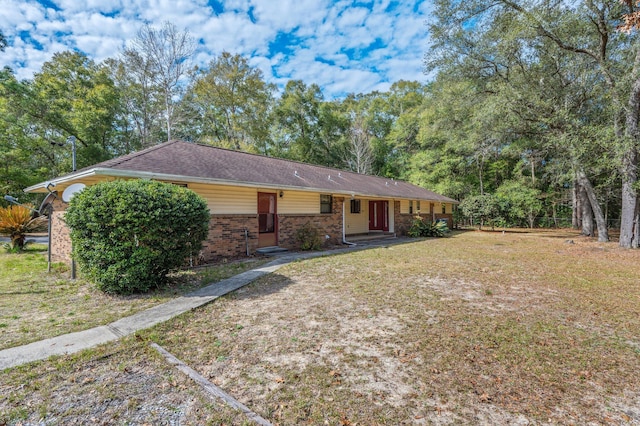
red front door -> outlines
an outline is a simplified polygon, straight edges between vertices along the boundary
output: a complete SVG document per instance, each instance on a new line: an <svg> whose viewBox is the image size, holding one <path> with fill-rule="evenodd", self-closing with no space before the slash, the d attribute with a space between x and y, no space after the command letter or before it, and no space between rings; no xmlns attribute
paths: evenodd
<svg viewBox="0 0 640 426"><path fill-rule="evenodd" d="M374 231L374 230L383 231L389 231L388 202L389 201L377 200L375 201L369 201L369 230Z"/></svg>
<svg viewBox="0 0 640 426"><path fill-rule="evenodd" d="M277 215L276 202L277 198L275 193L262 193L258 192L258 214L259 228L258 247L269 247L277 245Z"/></svg>

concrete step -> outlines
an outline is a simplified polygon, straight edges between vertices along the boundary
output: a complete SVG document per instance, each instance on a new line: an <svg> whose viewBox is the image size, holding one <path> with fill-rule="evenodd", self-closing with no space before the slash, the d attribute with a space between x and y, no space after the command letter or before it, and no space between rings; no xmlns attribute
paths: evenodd
<svg viewBox="0 0 640 426"><path fill-rule="evenodd" d="M276 246L268 246L270 247L265 247L259 248L255 251L258 253L263 254L270 254L277 253L285 252L289 251L285 248L280 247Z"/></svg>

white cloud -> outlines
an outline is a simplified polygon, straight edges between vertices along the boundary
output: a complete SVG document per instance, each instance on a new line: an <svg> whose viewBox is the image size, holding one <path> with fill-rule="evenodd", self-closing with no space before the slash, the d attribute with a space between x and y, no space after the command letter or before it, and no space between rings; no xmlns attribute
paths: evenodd
<svg viewBox="0 0 640 426"><path fill-rule="evenodd" d="M134 38L144 22L157 26L168 20L181 29L186 29L200 41L193 63L203 67L223 51L242 54L252 65L261 69L266 80L282 87L288 79L301 79L307 84L318 83L328 98L352 92L365 93L374 90L385 90L397 79L424 79L422 72L422 58L427 45L425 21L432 6L429 2L414 0L374 0L371 6L354 6L352 1L308 0L224 0L224 12L217 15L206 0L53 0L58 9L46 8L34 0L5 0L0 13L0 27L11 43L0 55L0 66L10 65L20 78L31 78L54 53L70 49L79 49L98 62L117 55L124 43ZM269 50L278 35L289 33L297 43L287 55Z"/></svg>

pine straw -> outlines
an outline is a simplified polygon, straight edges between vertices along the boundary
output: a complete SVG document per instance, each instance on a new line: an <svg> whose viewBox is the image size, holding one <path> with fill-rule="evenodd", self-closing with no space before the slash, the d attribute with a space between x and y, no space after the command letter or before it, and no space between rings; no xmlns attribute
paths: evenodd
<svg viewBox="0 0 640 426"><path fill-rule="evenodd" d="M158 378L170 373L163 362L146 352L147 339L155 341L261 416L279 424L556 424L640 424L640 338L637 332L640 327L640 252L619 249L615 243L598 243L569 232L463 232L446 239L433 239L299 262L207 306L148 331L123 343ZM57 418L73 423L88 419L85 414L62 414L45 387L82 401L87 398L78 386L65 390L66 379L54 362L37 364L33 378L25 371L10 370L0 381L0 405L0 412L15 409L17 394L26 401L43 401L47 408L26 410L21 419ZM234 424L243 421L215 406L194 402L207 399L185 382L191 399L174 409L183 424ZM155 404L176 396L176 389L151 386L144 403ZM107 360L93 364L72 357L61 363L79 374L96 365L105 370ZM118 419L134 419L134 423L154 420L134 408L124 413L121 401ZM118 390L121 399L135 390L134 381ZM117 418L111 414L95 417L99 423ZM114 380L124 380L124 374L112 373Z"/></svg>

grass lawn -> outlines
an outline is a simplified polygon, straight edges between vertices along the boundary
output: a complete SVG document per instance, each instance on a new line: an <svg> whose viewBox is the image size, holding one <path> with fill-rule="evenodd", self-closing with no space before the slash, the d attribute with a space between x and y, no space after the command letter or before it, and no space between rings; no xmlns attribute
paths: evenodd
<svg viewBox="0 0 640 426"><path fill-rule="evenodd" d="M168 288L141 296L109 296L96 289L93 285L84 279L70 280L70 269L64 264L54 264L51 273L47 273L46 246L36 244L28 246L27 251L19 254L8 253L0 247L0 349L21 345L46 338L103 325L161 303L212 282L229 277L261 264L262 260L258 261L229 263L193 271L186 271L174 274Z"/></svg>
<svg viewBox="0 0 640 426"><path fill-rule="evenodd" d="M243 424L244 417L211 399L149 348L149 341L156 342L263 417L282 425L313 424L349 425L408 424L640 424L640 251L622 250L614 243L598 243L571 232L469 232L455 233L451 238L426 240L298 262L195 311L121 341L79 354L7 370L0 377L0 415L0 423L45 422L71 424L110 422L204 424Z"/></svg>

